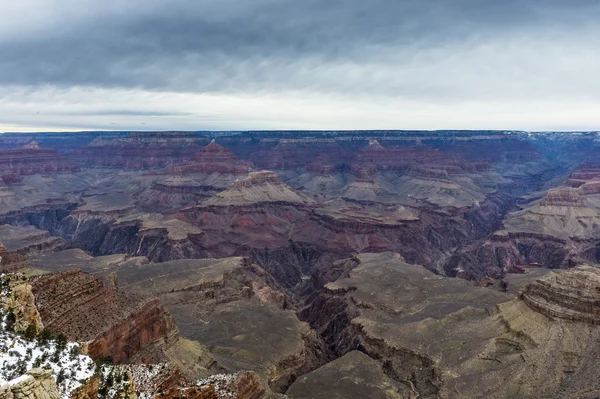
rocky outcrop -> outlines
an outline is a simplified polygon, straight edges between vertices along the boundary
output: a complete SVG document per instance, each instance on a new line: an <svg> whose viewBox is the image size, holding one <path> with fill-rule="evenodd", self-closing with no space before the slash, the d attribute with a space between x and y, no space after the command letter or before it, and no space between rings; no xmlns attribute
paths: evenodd
<svg viewBox="0 0 600 399"><path fill-rule="evenodd" d="M146 347L158 341L162 342L157 351L147 354L145 361L159 361L165 358L159 352L176 338L177 332L174 321L156 299L142 299L135 296L117 292L105 286L99 279L78 270L71 270L65 272L39 277L32 284L39 311L46 328L56 334L62 333L71 339L79 341L90 341L88 351L92 357L108 357L117 362L124 362Z"/></svg>
<svg viewBox="0 0 600 399"><path fill-rule="evenodd" d="M95 256L123 253L135 256L146 256L155 261L163 261L175 259L200 257L206 255L195 243L204 234L201 230L181 220L156 213L133 213L133 205L127 205L127 211L120 206L112 210L101 207L92 206L74 208L74 204L57 204L53 206L35 207L5 216L0 221L15 224L28 223L40 228L47 229L52 236L46 232L29 228L26 229L11 227L25 232L36 232L40 238L39 242L28 239L23 241L27 246L18 246L21 252L33 253L50 250L61 245L68 248L79 248ZM9 262L19 264L18 259ZM0 224L0 231L4 228Z"/></svg>
<svg viewBox="0 0 600 399"><path fill-rule="evenodd" d="M27 266L26 261L26 256L38 253L53 250L65 242L58 237L52 237L48 231L40 230L30 227L23 227L6 225L0 224L0 270L17 271Z"/></svg>
<svg viewBox="0 0 600 399"><path fill-rule="evenodd" d="M593 181L584 182L584 184L578 187L582 195L600 194L600 181L596 180Z"/></svg>
<svg viewBox="0 0 600 399"><path fill-rule="evenodd" d="M176 164L169 165L166 169L166 173L176 173L180 171L184 173L194 173L213 174L211 173L244 175L252 170L252 164L242 160L237 156L231 152L228 148L221 146L213 140L206 146L201 148L194 156L194 162L190 163Z"/></svg>
<svg viewBox="0 0 600 399"><path fill-rule="evenodd" d="M154 182L150 188L143 191L137 195L137 202L142 208L152 212L176 212L186 206L194 206L199 199L209 196L213 187L204 185L183 174L177 174Z"/></svg>
<svg viewBox="0 0 600 399"><path fill-rule="evenodd" d="M583 266L575 269L558 273L551 273L547 276L534 282L523 289L520 294L521 299L532 309L549 317L592 324L600 326L600 309L598 305L600 301L600 270L590 266Z"/></svg>
<svg viewBox="0 0 600 399"><path fill-rule="evenodd" d="M13 313L15 317L14 330L18 332L23 332L27 330L29 326L33 326L36 333L41 332L44 326L36 305L36 301L28 278L22 274L9 274L2 277L2 283L7 285L10 296L6 298L0 298L0 304L4 309Z"/></svg>
<svg viewBox="0 0 600 399"><path fill-rule="evenodd" d="M582 200L579 194L578 190L570 188L558 188L549 190L544 198L541 203L542 206L562 206L583 207L584 205Z"/></svg>
<svg viewBox="0 0 600 399"><path fill-rule="evenodd" d="M165 132L153 133L147 132L145 133L132 133L127 137L97 137L86 146L82 147L72 154L71 158L81 165L91 166L116 167L135 169L162 168L172 163L179 163L185 160L191 159L200 146L206 143L207 139L198 137L194 134L189 132Z"/></svg>
<svg viewBox="0 0 600 399"><path fill-rule="evenodd" d="M53 172L71 172L77 169L77 166L67 161L64 156L57 153L56 150L48 148L40 148L35 142L31 142L20 148L16 149L0 150L0 174L7 177L7 183L12 183L21 178L17 177L10 179L11 175L20 176L33 175L33 174Z"/></svg>
<svg viewBox="0 0 600 399"><path fill-rule="evenodd" d="M120 289L127 292L141 292L158 296L178 323L182 335L202 343L210 348L212 356L223 370L234 372L251 369L260 374L276 392L283 392L295 377L320 365L324 348L320 339L305 323L300 322L292 311L286 309L292 301L279 289L273 278L247 258L184 260L136 266L130 265L120 267L116 271Z"/></svg>
<svg viewBox="0 0 600 399"><path fill-rule="evenodd" d="M450 181L449 175L446 170L426 168L424 167L414 167L409 170L408 174L416 177L428 179L436 179L444 181Z"/></svg>
<svg viewBox="0 0 600 399"><path fill-rule="evenodd" d="M0 399L58 399L61 397L54 380L52 376L52 370L46 370L37 368L29 370L25 375L9 382L7 385L0 387Z"/></svg>
<svg viewBox="0 0 600 399"><path fill-rule="evenodd" d="M414 323L439 325L438 321L462 309L475 308L475 314L487 314L484 309L509 300L512 296L481 288L477 288L464 281L436 276L422 267L408 264L398 254L360 254L351 261L357 265L348 272L347 276L326 284L320 295L313 298L310 305L303 310L302 315L326 340L333 352L338 355L343 355L353 350L359 349L374 359L379 359L384 366L387 375L398 381L402 381L411 386L415 393L425 397L433 397L438 394L443 380L440 368L439 355L425 349L424 336L415 337L408 332L415 328ZM426 338L436 340L434 333Z"/></svg>
<svg viewBox="0 0 600 399"><path fill-rule="evenodd" d="M257 374L252 372L241 372L233 374L218 374L198 381L197 386L180 387L176 387L162 392L154 396L155 399L177 399L181 398L202 399L216 399L226 397L237 399L264 399L276 397L263 383Z"/></svg>
<svg viewBox="0 0 600 399"><path fill-rule="evenodd" d="M411 396L401 394L401 385L396 383L385 375L380 364L363 353L355 350L316 370L297 379L285 394L292 399L312 399L320 396L335 399L361 399L365 398L380 399L403 399Z"/></svg>
<svg viewBox="0 0 600 399"><path fill-rule="evenodd" d="M444 271L447 276L477 280L481 280L487 277L495 279L501 279L505 273L520 271L517 267L525 263L522 259L521 255L517 247L511 243L504 243L496 241L487 241L472 246L464 248L452 255L444 265Z"/></svg>
<svg viewBox="0 0 600 399"><path fill-rule="evenodd" d="M301 193L295 191L281 181L277 173L270 171L251 172L246 179L239 180L235 182L226 190L203 202L201 206L246 206L266 202L288 204L306 204L314 202L311 198Z"/></svg>
<svg viewBox="0 0 600 399"><path fill-rule="evenodd" d="M8 272L14 272L24 268L27 265L25 256L12 252L14 253L9 252L7 248L0 242L0 270Z"/></svg>

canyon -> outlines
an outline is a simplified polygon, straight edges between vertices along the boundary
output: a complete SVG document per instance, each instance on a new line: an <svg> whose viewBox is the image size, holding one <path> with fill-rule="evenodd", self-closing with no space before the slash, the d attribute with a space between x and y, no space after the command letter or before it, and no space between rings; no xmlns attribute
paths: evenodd
<svg viewBox="0 0 600 399"><path fill-rule="evenodd" d="M0 271L18 277L12 290L26 299L20 309L8 299L1 303L18 310L20 331L25 331L28 323L79 344L90 358L116 364L132 376L138 396L168 398L183 397L292 398L593 398L600 393L594 359L600 352L600 297L600 137L595 133L542 133L479 131L254 132L109 132L0 134ZM71 395L101 395L93 378ZM149 383L135 366L164 370Z"/></svg>

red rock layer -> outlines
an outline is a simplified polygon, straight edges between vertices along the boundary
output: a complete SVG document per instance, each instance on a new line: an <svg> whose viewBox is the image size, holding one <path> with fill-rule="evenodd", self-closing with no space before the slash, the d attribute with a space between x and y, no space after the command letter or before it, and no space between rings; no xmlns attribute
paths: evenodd
<svg viewBox="0 0 600 399"><path fill-rule="evenodd" d="M260 399L265 397L266 391L257 375L252 372L243 372L236 375L232 375L230 379L224 380L215 379L215 383L209 383L203 386L174 388L154 396L154 399L217 399L223 397L238 399Z"/></svg>
<svg viewBox="0 0 600 399"><path fill-rule="evenodd" d="M234 174L245 174L252 170L252 164L242 160L234 154L227 148L219 145L213 140L210 144L200 149L194 156L195 162L191 163L177 164L170 165L165 169L169 173L176 173L179 171L186 173L196 172L209 174L211 173Z"/></svg>
<svg viewBox="0 0 600 399"><path fill-rule="evenodd" d="M1 175L0 178L6 185L15 184L21 182L23 178L18 174L13 172L9 172Z"/></svg>
<svg viewBox="0 0 600 399"><path fill-rule="evenodd" d="M36 303L44 324L49 330L56 334L62 333L71 339L79 341L92 341L89 347L89 352L92 357L111 357L116 363L125 361L150 343L177 333L174 321L157 300L146 300L135 296L117 292L107 287L98 279L79 270L70 270L61 273L43 276L32 281L33 292L36 298Z"/></svg>
<svg viewBox="0 0 600 399"><path fill-rule="evenodd" d="M328 165L343 163L348 157L347 151L332 139L282 139L275 147L269 148L264 148L252 154L251 159L256 166L265 169L284 170L305 167L313 163L312 168L317 167L315 163L316 159L320 156L320 161Z"/></svg>
<svg viewBox="0 0 600 399"><path fill-rule="evenodd" d="M312 162L306 166L306 170L309 171L316 172L323 176L328 176L334 173L342 167L343 163L341 162L336 162L329 156L325 154L321 154Z"/></svg>
<svg viewBox="0 0 600 399"><path fill-rule="evenodd" d="M3 181L8 184L16 183L20 181L20 176L37 174L38 173L71 171L77 169L76 165L68 163L65 158L57 153L54 149L44 148L40 148L36 145L27 145L23 148L17 149L0 150L0 171Z"/></svg>
<svg viewBox="0 0 600 399"><path fill-rule="evenodd" d="M600 163L596 162L587 162L580 165L577 170L572 173L570 177L571 179L580 180L592 180L596 178L600 178Z"/></svg>
<svg viewBox="0 0 600 399"><path fill-rule="evenodd" d="M204 139L199 139L189 133L167 132L154 135L146 133L142 134L131 133L129 137L107 140L100 137L79 150L71 156L78 164L108 167L122 167L132 169L143 169L164 167L173 163L179 163L191 159L198 149L199 145L205 143Z"/></svg>
<svg viewBox="0 0 600 399"><path fill-rule="evenodd" d="M426 168L445 170L449 174L462 174L466 171L473 172L477 171L477 166L466 161L456 154L444 152L423 146L411 147L384 147L376 140L371 140L368 146L357 151L353 164L365 167L372 165L378 170L390 170L405 171L415 166L422 166ZM487 168L486 163L481 163L480 168Z"/></svg>

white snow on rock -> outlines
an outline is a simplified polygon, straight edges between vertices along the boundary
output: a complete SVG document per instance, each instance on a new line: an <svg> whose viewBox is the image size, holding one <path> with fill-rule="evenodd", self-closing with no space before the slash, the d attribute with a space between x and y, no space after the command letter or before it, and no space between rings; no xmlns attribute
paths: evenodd
<svg viewBox="0 0 600 399"><path fill-rule="evenodd" d="M8 330L7 318L9 314L7 310L0 308L0 385L9 384L13 385L26 377L25 372L33 368L52 369L60 393L63 398L69 398L72 391L80 386L94 374L96 367L95 363L89 356L80 354L80 344L53 339L42 342L36 338L29 340L19 334ZM0 298L8 298L10 293L6 284L0 284ZM4 281L4 275L0 275L0 282Z"/></svg>

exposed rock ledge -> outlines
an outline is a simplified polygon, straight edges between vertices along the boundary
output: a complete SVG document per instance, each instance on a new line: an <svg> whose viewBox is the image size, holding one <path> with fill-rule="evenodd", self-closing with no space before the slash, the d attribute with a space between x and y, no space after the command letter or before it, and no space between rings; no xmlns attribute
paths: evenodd
<svg viewBox="0 0 600 399"><path fill-rule="evenodd" d="M52 376L52 370L36 369L32 369L22 376L1 387L0 388L0 399L59 399L60 397L56 384Z"/></svg>
<svg viewBox="0 0 600 399"><path fill-rule="evenodd" d="M538 280L524 288L521 292L520 296L530 308L549 317L600 325L600 281L600 269L588 266L584 266L561 273L551 273L544 278Z"/></svg>
<svg viewBox="0 0 600 399"><path fill-rule="evenodd" d="M40 332L43 328L42 320L35 303L35 299L32 291L32 287L29 283L29 279L22 274L12 274L5 277L8 282L11 294L9 298L4 299L0 298L0 305L6 309L11 311L15 316L15 322L14 329L18 332L24 332L30 325L34 326L37 332Z"/></svg>
<svg viewBox="0 0 600 399"><path fill-rule="evenodd" d="M144 299L133 295L117 292L107 287L97 278L77 270L70 270L63 272L38 278L32 284L39 310L46 327L54 333L62 333L72 339L79 341L92 341L89 346L89 352L92 357L109 356L116 362L125 361L156 340L164 340L163 346L177 337L177 331L174 320L164 309L157 299ZM140 360L151 361L161 360L160 353L155 352Z"/></svg>

